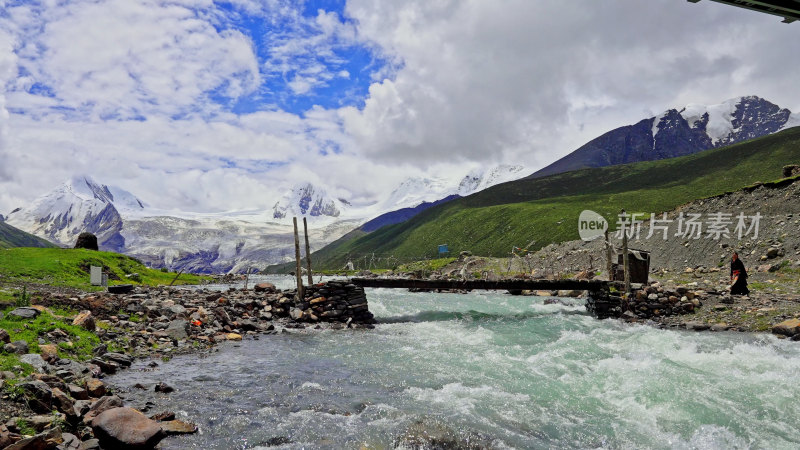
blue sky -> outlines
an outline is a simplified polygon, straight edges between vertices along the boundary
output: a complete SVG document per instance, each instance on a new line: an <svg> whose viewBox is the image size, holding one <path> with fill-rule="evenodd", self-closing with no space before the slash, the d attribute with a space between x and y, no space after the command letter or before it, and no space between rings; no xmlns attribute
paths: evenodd
<svg viewBox="0 0 800 450"><path fill-rule="evenodd" d="M6 213L78 174L87 174L104 183L121 186L159 208L217 212L232 209L268 209L297 183L311 182L335 197L365 205L385 199L409 177L437 179L430 186L457 182L471 170L503 164L523 165L530 174L606 131L691 103L716 104L742 95L758 95L794 111L800 111L800 93L795 86L800 60L786 56L800 54L800 24L784 25L775 17L705 1L695 4L680 0L574 0L567 8L562 0L354 0L326 1L247 0L0 0L0 213Z"/></svg>

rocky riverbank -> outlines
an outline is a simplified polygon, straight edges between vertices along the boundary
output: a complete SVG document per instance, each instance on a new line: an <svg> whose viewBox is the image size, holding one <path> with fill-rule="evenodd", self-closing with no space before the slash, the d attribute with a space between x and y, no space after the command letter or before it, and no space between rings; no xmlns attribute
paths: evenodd
<svg viewBox="0 0 800 450"><path fill-rule="evenodd" d="M87 293L80 294L41 290L33 295L35 305L10 310L8 320L13 316L13 330L0 330L4 354L18 354L21 362L33 366L33 373L24 377L19 376L26 371L20 365L2 373L4 392L0 407L4 419L0 425L0 448L23 449L80 449L137 447L150 449L167 434L194 433L198 429L190 423L175 420L171 412L158 412L149 416L124 405L125 399L102 381L105 376L129 367L135 358L165 359L177 354L204 351L223 341L237 341L247 336L282 333L302 328L371 328L375 322L368 308L363 289L347 283L334 281L307 288L303 299L297 299L294 291L281 291L268 283L256 285L253 290L231 289L225 292L179 289L141 287L126 295ZM65 310L79 312L68 317L70 323L98 336L100 344L91 349L91 356L80 360L63 357L63 349L72 348L80 337L64 332L57 324L66 322ZM55 318L50 327L39 328L35 337L39 353L29 352L29 342L11 338L36 329L32 321L39 317ZM163 382L146 388L167 394L174 388Z"/></svg>

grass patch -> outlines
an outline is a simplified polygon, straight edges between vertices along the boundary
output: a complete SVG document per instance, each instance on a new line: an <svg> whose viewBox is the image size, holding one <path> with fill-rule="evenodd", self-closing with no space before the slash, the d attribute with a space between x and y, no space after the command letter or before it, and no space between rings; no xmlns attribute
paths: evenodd
<svg viewBox="0 0 800 450"><path fill-rule="evenodd" d="M100 339L93 333L71 323L71 318L60 318L44 312L34 319L23 319L8 315L8 309L0 321L0 328L5 329L10 335L12 341L24 340L29 344L29 353L39 353L39 338L54 330L59 329L68 334L67 338L72 345L59 345L58 356L82 361L92 358L92 349L100 344ZM2 354L1 365L9 364L14 365L14 358L19 361L16 355Z"/></svg>
<svg viewBox="0 0 800 450"><path fill-rule="evenodd" d="M396 270L403 272L418 272L416 271L429 272L436 271L457 260L457 258L439 258L428 260L418 261L398 266Z"/></svg>
<svg viewBox="0 0 800 450"><path fill-rule="evenodd" d="M139 261L125 255L108 252L101 252L82 249L40 248L13 248L4 250L0 249L0 272L5 282L29 282L77 288L87 290L101 290L101 287L91 286L89 282L89 266L101 266L109 275L109 284L168 285L176 275L148 268ZM197 284L211 278L189 274L181 274L174 284ZM133 274L139 276L128 278Z"/></svg>

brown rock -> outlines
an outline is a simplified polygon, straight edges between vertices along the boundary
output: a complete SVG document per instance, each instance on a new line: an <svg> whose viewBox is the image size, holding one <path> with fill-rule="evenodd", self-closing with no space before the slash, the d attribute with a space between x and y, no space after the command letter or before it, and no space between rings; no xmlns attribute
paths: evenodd
<svg viewBox="0 0 800 450"><path fill-rule="evenodd" d="M41 357L46 361L54 361L58 359L58 346L51 344L43 344L39 345L40 353Z"/></svg>
<svg viewBox="0 0 800 450"><path fill-rule="evenodd" d="M276 288L274 284L270 283L260 283L256 285L255 284L254 291L257 292L276 292Z"/></svg>
<svg viewBox="0 0 800 450"><path fill-rule="evenodd" d="M11 342L9 332L4 329L0 329L0 343L5 344L7 344Z"/></svg>
<svg viewBox="0 0 800 450"><path fill-rule="evenodd" d="M134 448L147 449L155 447L165 434L160 425L156 422L148 418L142 413L131 408L120 407L107 410L96 417L92 422L92 429L96 438L98 438L102 447L117 449Z"/></svg>
<svg viewBox="0 0 800 450"><path fill-rule="evenodd" d="M170 411L163 411L165 412L158 413L151 416L149 417L153 420L160 421L170 421L175 419L175 413Z"/></svg>
<svg viewBox="0 0 800 450"><path fill-rule="evenodd" d="M98 398L104 396L106 393L106 388L104 383L98 379L94 378L89 378L86 383L86 389L89 395L94 398Z"/></svg>
<svg viewBox="0 0 800 450"><path fill-rule="evenodd" d="M94 331L96 327L95 321L90 310L80 312L73 320L73 325L81 326L83 328L90 331Z"/></svg>
<svg viewBox="0 0 800 450"><path fill-rule="evenodd" d="M54 428L47 431L28 438L22 439L4 449L5 450L42 450L53 449L63 442L61 431L57 428Z"/></svg>
<svg viewBox="0 0 800 450"><path fill-rule="evenodd" d="M8 429L4 424L0 423L0 448L5 448L10 445L20 440L21 436L15 433L11 433Z"/></svg>
<svg viewBox="0 0 800 450"><path fill-rule="evenodd" d="M227 340L236 341L241 341L242 339L242 335L235 333L227 333L225 336Z"/></svg>
<svg viewBox="0 0 800 450"><path fill-rule="evenodd" d="M800 319L790 319L780 323L772 327L772 333L785 336L793 336L800 333Z"/></svg>
<svg viewBox="0 0 800 450"><path fill-rule="evenodd" d="M63 413L71 416L75 414L74 404L74 400L60 389L58 388L52 388L53 406L59 411Z"/></svg>
<svg viewBox="0 0 800 450"><path fill-rule="evenodd" d="M178 420L171 420L169 421L161 422L160 424L162 429L165 433L169 435L180 434L191 434L199 431L196 425Z"/></svg>
<svg viewBox="0 0 800 450"><path fill-rule="evenodd" d="M123 401L118 397L114 395L110 396L107 396L100 399L93 403L88 413L83 418L84 423L91 423L92 420L108 410L118 408L123 406Z"/></svg>

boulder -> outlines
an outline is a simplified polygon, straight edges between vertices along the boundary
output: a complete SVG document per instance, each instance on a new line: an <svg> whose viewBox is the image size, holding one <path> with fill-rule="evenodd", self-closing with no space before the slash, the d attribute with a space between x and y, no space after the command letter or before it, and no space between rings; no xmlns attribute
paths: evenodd
<svg viewBox="0 0 800 450"><path fill-rule="evenodd" d="M793 336L800 333L800 319L789 319L773 326L772 331L773 334L788 336Z"/></svg>
<svg viewBox="0 0 800 450"><path fill-rule="evenodd" d="M97 238L94 234L87 232L82 232L78 237L75 244L74 248L79 249L85 249L97 251L99 250L98 242Z"/></svg>
<svg viewBox="0 0 800 450"><path fill-rule="evenodd" d="M768 259L772 259L777 257L779 252L778 253L778 249L773 247L769 247L771 248L768 248L766 255Z"/></svg>
<svg viewBox="0 0 800 450"><path fill-rule="evenodd" d="M73 320L73 325L80 326L85 329L90 331L94 331L96 327L96 323L92 314L90 310L86 310L79 313Z"/></svg>
<svg viewBox="0 0 800 450"><path fill-rule="evenodd" d="M36 318L40 313L38 309L30 307L21 307L13 310L8 314L14 316L21 318L28 319Z"/></svg>
<svg viewBox="0 0 800 450"><path fill-rule="evenodd" d="M188 336L189 322L185 320L173 320L164 332L167 336L173 339L178 340L185 340Z"/></svg>
<svg viewBox="0 0 800 450"><path fill-rule="evenodd" d="M125 449L139 448L144 449L153 448L167 435L158 423L148 418L142 413L131 408L120 407L107 410L93 419L91 427L102 448Z"/></svg>
<svg viewBox="0 0 800 450"><path fill-rule="evenodd" d="M47 413L51 412L52 398L52 390L45 382L38 380L33 380L21 383L18 386L25 394L29 406L34 412Z"/></svg>
<svg viewBox="0 0 800 450"><path fill-rule="evenodd" d="M0 343L6 344L10 343L10 337L9 332L4 329L0 329Z"/></svg>
<svg viewBox="0 0 800 450"><path fill-rule="evenodd" d="M47 364L44 360L41 355L37 354L29 353L30 354L25 354L20 357L20 362L33 366L36 371L41 373L45 371Z"/></svg>

